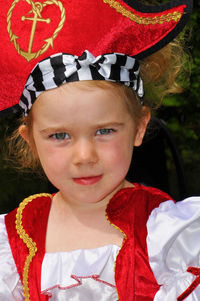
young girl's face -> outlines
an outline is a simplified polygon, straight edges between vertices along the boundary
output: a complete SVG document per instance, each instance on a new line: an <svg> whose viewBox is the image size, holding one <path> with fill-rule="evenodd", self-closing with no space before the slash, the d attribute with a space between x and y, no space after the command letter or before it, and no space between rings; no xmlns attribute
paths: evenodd
<svg viewBox="0 0 200 301"><path fill-rule="evenodd" d="M131 161L133 146L141 143L148 118L136 125L128 110L123 97L114 93L111 89L93 88L81 88L79 82L64 85L52 90L42 93L32 107L32 131L36 151L45 173L52 184L59 189L61 194L64 199L70 202L81 203L95 203L100 201L107 202L112 195L120 188L128 186L125 178Z"/></svg>

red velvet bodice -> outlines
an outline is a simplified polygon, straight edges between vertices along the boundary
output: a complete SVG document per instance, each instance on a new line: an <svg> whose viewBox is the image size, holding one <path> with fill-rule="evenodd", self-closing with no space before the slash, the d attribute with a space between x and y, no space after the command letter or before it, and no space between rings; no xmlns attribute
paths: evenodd
<svg viewBox="0 0 200 301"><path fill-rule="evenodd" d="M116 285L120 301L151 301L159 288L149 264L146 242L147 232L146 223L151 212L155 208L162 202L170 198L168 195L156 189L135 184L135 187L122 189L115 194L108 204L106 212L109 222L117 227L124 233L125 237L123 245L116 259L115 276ZM41 295L41 271L42 263L45 253L45 242L48 219L51 203L51 195L37 195L26 199L20 204L19 208L6 215L5 220L7 231L12 252L25 292L26 300L36 301L40 301L48 300L48 296Z"/></svg>

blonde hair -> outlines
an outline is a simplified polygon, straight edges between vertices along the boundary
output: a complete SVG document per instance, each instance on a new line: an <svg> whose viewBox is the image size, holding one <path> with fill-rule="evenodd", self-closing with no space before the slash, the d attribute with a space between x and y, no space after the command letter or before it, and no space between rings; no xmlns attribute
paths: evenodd
<svg viewBox="0 0 200 301"><path fill-rule="evenodd" d="M145 93L146 97L146 101L149 102L151 107L157 107L161 104L164 97L171 94L181 93L187 80L190 71L189 62L190 64L189 54L187 53L182 45L181 39L176 39L160 50L140 62L141 67L140 72L142 78L144 82Z"/></svg>
<svg viewBox="0 0 200 301"><path fill-rule="evenodd" d="M140 73L144 82L145 94L144 104L150 108L154 108L159 106L164 96L171 93L179 93L183 90L179 83L180 78L182 78L187 56L179 40L175 40L163 48L150 56L140 61ZM22 117L19 121L19 125L25 125L27 126L30 139L29 145L21 136L18 129L15 130L8 140L8 146L9 154L14 160L15 166L20 170L29 169L41 172L41 166L34 145L32 134L32 114L31 111L27 117ZM143 114L141 102L134 91L124 85L112 82L95 80L91 81L79 81L79 88L84 89L100 88L105 89L110 89L115 93L123 97L127 106L128 110L132 115L136 122L141 118Z"/></svg>
<svg viewBox="0 0 200 301"><path fill-rule="evenodd" d="M43 174L40 162L35 149L34 140L32 136L32 114L31 111L27 117L23 116L18 120L19 125L7 139L7 146L6 148L7 152L7 156L8 162L10 162L14 168L15 168L20 171L29 171L31 170L38 173L42 175ZM27 127L30 144L22 138L19 129L21 125L25 125Z"/></svg>

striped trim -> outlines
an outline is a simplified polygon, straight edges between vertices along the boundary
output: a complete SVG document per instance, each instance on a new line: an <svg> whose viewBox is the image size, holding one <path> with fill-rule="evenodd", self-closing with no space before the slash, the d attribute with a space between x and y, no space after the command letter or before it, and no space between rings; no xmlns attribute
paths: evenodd
<svg viewBox="0 0 200 301"><path fill-rule="evenodd" d="M36 99L43 91L55 88L65 83L70 82L86 80L106 80L120 83L130 87L136 92L140 99L144 96L143 82L139 75L139 62L134 58L123 54L115 53L101 55L95 58L87 49L80 57L69 54L61 53L55 54L45 59L37 64L30 74L20 99L19 104L25 115L27 115Z"/></svg>

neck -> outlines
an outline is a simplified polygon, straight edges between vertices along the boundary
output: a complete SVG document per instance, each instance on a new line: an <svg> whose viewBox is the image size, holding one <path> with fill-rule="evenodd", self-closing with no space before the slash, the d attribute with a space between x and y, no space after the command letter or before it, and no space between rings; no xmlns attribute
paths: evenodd
<svg viewBox="0 0 200 301"><path fill-rule="evenodd" d="M118 191L124 188L133 187L133 184L125 180L119 185L107 196L100 200L89 203L76 200L71 200L64 194L60 191L53 197L54 201L60 208L64 209L64 208L68 210L68 212L71 211L79 213L87 213L91 214L91 212L105 210L110 200L114 195Z"/></svg>

